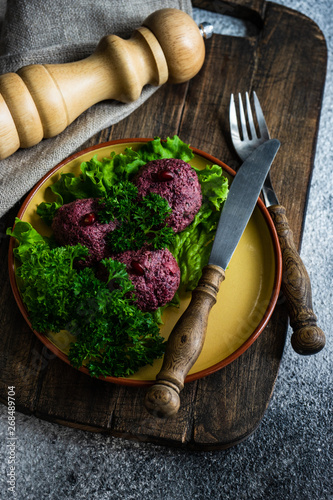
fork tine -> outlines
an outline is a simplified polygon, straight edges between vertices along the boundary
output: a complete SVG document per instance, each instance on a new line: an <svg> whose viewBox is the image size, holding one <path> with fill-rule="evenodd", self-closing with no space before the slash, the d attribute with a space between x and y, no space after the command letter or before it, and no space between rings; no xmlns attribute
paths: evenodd
<svg viewBox="0 0 333 500"><path fill-rule="evenodd" d="M257 135L254 123L254 121L251 106L248 92L247 91L245 95L246 101L246 107L248 118L249 125L252 139L257 138Z"/></svg>
<svg viewBox="0 0 333 500"><path fill-rule="evenodd" d="M270 136L260 104L255 92L253 91L254 106L252 106L248 92L245 93L243 98L241 93L238 93L239 106L239 110L237 110L233 93L231 96L229 111L229 118L231 138L234 148L239 158L244 161L259 145L270 139ZM246 105L246 109L244 109L243 100ZM257 123L255 124L253 117L256 118Z"/></svg>
<svg viewBox="0 0 333 500"><path fill-rule="evenodd" d="M239 142L241 140L239 132L237 116L236 111L235 101L234 98L234 94L231 94L230 104L229 109L229 117L230 131L232 139L232 142L235 143Z"/></svg>
<svg viewBox="0 0 333 500"><path fill-rule="evenodd" d="M246 121L243 104L242 100L241 93L238 94L239 102L239 109L241 126L243 138L243 140L248 140L248 134L246 125Z"/></svg>
<svg viewBox="0 0 333 500"><path fill-rule="evenodd" d="M270 135L269 132L260 103L255 91L253 91L253 96L255 109L258 123L259 126L260 136L265 139L268 140L270 139Z"/></svg>

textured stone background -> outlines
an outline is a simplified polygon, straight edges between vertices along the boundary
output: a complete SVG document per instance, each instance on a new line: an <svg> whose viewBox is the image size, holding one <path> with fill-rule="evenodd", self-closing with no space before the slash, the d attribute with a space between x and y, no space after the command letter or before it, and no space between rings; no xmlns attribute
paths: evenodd
<svg viewBox="0 0 333 500"><path fill-rule="evenodd" d="M251 437L234 448L219 452L191 453L157 446L146 443L136 443L62 427L19 414L16 418L17 434L17 498L27 500L54 499L97 499L208 500L213 499L286 500L327 500L333 498L332 463L332 341L330 336L332 321L332 280L333 276L332 255L332 189L333 185L332 172L333 159L332 136L333 123L332 62L332 35L333 9L331 0L279 0L275 2L302 12L316 22L325 34L329 52L326 86L314 169L305 224L301 254L312 280L314 308L318 316L320 325L327 334L327 347L314 357L301 357L294 353L288 341L271 403L261 424ZM4 440L6 433L6 408L1 405L0 484L0 498L12 498L6 491L7 452ZM247 29L244 25L226 18L204 16L213 23L216 32L243 35ZM203 20L202 14L195 9L194 18L199 21Z"/></svg>

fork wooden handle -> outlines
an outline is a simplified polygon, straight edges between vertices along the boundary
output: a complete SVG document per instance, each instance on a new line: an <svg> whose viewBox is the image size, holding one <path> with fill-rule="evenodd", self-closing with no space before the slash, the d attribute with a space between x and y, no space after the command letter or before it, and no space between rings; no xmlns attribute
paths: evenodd
<svg viewBox="0 0 333 500"><path fill-rule="evenodd" d="M176 414L180 406L179 393L183 388L185 379L189 371L197 359L202 349L204 343L209 313L212 307L216 302L216 298L221 284L225 277L223 269L214 265L208 265L203 268L202 276L197 287L192 293L192 298L188 307L175 326L169 337L162 367L156 378L156 383L146 392L145 405L148 411L154 415L163 418L172 416Z"/></svg>
<svg viewBox="0 0 333 500"><path fill-rule="evenodd" d="M292 232L289 226L285 208L280 205L273 205L268 208L277 231L282 253L283 268L282 289L287 302L290 320L290 324L293 329L291 340L292 347L298 353L304 355L310 355L319 352L325 345L325 333L316 325L317 319L313 311L311 285L308 273L295 245Z"/></svg>

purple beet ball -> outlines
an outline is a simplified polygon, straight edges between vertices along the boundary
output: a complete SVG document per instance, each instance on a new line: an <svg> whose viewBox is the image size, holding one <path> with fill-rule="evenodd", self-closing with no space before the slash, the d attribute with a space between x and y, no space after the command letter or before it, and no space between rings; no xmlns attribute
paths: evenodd
<svg viewBox="0 0 333 500"><path fill-rule="evenodd" d="M202 203L202 198L201 187L196 173L192 166L181 159L162 159L149 162L141 168L133 181L138 188L139 196L143 197L152 192L158 194L167 200L172 210L172 214L167 218L167 224L173 228L175 232L179 232L186 228L193 220L200 208Z"/></svg>

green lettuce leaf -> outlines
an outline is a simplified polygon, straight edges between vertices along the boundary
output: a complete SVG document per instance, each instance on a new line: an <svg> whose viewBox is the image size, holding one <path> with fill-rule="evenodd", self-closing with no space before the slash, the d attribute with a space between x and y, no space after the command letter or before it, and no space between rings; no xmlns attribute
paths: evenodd
<svg viewBox="0 0 333 500"><path fill-rule="evenodd" d="M147 143L140 149L139 153L142 159L146 162L158 159L176 158L188 162L195 156L187 143L186 145L176 134L173 138L167 138L166 141L162 141L160 138L156 137L151 141Z"/></svg>
<svg viewBox="0 0 333 500"><path fill-rule="evenodd" d="M227 197L228 191L228 182L227 178L223 176L223 171L221 167L216 164L209 166L202 170L193 167L197 174L201 186L203 198L203 204L207 203L214 206L216 210L220 210L223 204Z"/></svg>
<svg viewBox="0 0 333 500"><path fill-rule="evenodd" d="M10 228L7 228L6 234L15 238L16 238L19 244L18 246L14 248L14 256L21 262L23 262L27 253L30 249L36 245L47 245L47 239L39 234L29 223L22 221L16 217L14 229Z"/></svg>

